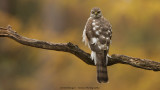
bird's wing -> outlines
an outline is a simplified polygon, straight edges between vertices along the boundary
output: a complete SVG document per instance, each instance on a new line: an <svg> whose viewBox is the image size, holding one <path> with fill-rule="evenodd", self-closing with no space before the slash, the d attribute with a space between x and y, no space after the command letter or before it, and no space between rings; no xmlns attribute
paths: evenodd
<svg viewBox="0 0 160 90"><path fill-rule="evenodd" d="M87 45L89 41L92 36L91 35L91 28L92 26L91 25L92 21L90 17L87 21L87 22L84 29L82 37L83 37L82 41L86 43L84 44Z"/></svg>

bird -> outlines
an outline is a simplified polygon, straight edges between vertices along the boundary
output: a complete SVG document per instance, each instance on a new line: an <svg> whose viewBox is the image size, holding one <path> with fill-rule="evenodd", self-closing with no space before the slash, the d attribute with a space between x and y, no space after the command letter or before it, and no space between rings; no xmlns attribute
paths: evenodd
<svg viewBox="0 0 160 90"><path fill-rule="evenodd" d="M91 58L94 62L95 66L96 64L97 70L97 79L98 83L107 83L108 81L108 74L107 69L108 59L109 55L108 55L110 43L111 43L112 33L112 27L109 21L103 17L102 13L100 9L101 8L95 7L91 9L90 16L87 21L82 35L82 41L86 44L84 45L88 45L88 46L91 50Z"/></svg>

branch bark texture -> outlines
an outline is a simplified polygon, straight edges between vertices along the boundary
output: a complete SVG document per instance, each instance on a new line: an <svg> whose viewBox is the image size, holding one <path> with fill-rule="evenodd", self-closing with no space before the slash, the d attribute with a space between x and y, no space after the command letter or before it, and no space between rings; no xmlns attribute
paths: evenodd
<svg viewBox="0 0 160 90"><path fill-rule="evenodd" d="M32 39L19 35L16 31L13 30L11 26L6 27L8 28L1 28L0 26L0 37L8 37L16 41L21 44L33 47L45 49L59 51L67 52L72 54L76 56L86 63L90 65L94 65L94 64L93 60L90 59L90 55L91 54L87 53L78 47L78 46L71 43L70 42L66 43L54 43ZM122 64L126 64L139 68L143 69L156 71L160 71L160 62L156 62L151 60L136 58L128 56L116 54L112 54L109 58L108 66L109 66L120 63Z"/></svg>

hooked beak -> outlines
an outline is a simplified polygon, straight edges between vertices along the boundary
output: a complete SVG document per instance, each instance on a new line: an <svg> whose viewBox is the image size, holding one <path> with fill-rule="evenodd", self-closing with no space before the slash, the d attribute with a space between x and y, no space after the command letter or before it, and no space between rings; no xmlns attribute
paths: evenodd
<svg viewBox="0 0 160 90"><path fill-rule="evenodd" d="M96 17L98 13L96 11L95 13Z"/></svg>

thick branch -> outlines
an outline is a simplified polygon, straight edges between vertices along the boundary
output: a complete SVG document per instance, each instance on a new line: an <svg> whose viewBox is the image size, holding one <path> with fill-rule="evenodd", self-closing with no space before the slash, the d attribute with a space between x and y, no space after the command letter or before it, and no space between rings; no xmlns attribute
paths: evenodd
<svg viewBox="0 0 160 90"><path fill-rule="evenodd" d="M21 43L21 44L33 47L45 49L52 50L68 52L75 55L76 56L86 63L90 65L94 65L94 63L90 58L90 54L85 52L78 47L77 45L73 45L73 44L69 42L70 43L52 43L38 40L34 39L31 39L20 35L15 32L17 31L12 30L12 28L13 27L9 26L6 28L0 28L0 37L8 37L12 39L13 39L19 43ZM144 59L135 58L123 55L114 54L109 57L109 59L108 66L119 63L123 64L127 64L135 67L145 69L147 70L160 71L160 63L158 62L153 61Z"/></svg>

